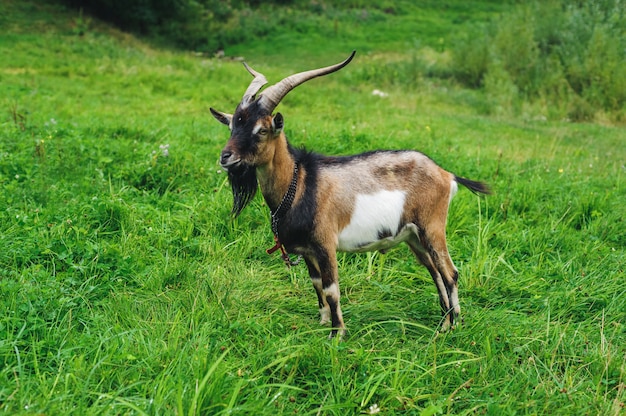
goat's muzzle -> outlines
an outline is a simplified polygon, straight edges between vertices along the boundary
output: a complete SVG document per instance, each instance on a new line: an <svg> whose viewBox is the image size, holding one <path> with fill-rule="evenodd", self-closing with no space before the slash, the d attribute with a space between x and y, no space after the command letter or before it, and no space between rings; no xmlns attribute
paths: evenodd
<svg viewBox="0 0 626 416"><path fill-rule="evenodd" d="M225 150L221 152L220 161L221 167L227 170L232 167L240 163L241 159L230 151L229 150Z"/></svg>

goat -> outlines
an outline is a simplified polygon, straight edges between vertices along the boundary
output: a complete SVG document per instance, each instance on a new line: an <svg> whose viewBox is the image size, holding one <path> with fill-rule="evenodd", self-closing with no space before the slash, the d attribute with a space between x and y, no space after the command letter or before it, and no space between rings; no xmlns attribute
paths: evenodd
<svg viewBox="0 0 626 416"><path fill-rule="evenodd" d="M220 154L220 164L227 173L233 192L233 215L237 216L251 200L259 187L271 212L271 223L276 245L268 253L281 249L285 261L289 265L289 253L303 256L317 295L322 324L332 323L331 337L344 335L345 327L341 312L336 251L359 252L389 249L405 241L417 258L429 271L437 288L443 315L442 330L452 329L460 313L457 282L458 273L448 253L445 231L449 203L461 184L476 193L490 193L488 185L457 176L441 168L432 160L420 152L408 150L373 151L351 156L325 156L292 147L284 134L284 120L281 113L271 114L286 94L299 85L311 79L338 71L349 63L355 55L355 50L347 59L338 64L292 75L258 93L267 82L265 77L244 63L245 68L254 77L233 115L210 108L212 116L230 128L230 138Z"/></svg>

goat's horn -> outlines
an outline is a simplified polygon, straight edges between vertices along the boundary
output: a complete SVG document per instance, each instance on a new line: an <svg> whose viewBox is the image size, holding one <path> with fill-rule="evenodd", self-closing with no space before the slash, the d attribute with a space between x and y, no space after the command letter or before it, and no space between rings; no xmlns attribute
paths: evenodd
<svg viewBox="0 0 626 416"><path fill-rule="evenodd" d="M355 55L356 51L353 51L351 55L344 61L335 65L313 70L311 70L295 74L285 78L281 81L264 90L259 99L261 106L269 112L271 113L285 96L293 89L299 85L313 78L329 74L339 70L347 65L352 60Z"/></svg>
<svg viewBox="0 0 626 416"><path fill-rule="evenodd" d="M244 94L242 100L242 104L246 105L253 101L256 95L261 88L268 82L263 74L259 73L250 67L244 62L244 66L246 69L254 78Z"/></svg>

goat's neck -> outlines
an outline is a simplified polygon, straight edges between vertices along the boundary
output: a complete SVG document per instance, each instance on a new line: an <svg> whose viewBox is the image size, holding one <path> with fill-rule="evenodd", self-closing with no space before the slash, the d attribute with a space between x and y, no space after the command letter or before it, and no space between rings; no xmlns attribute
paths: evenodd
<svg viewBox="0 0 626 416"><path fill-rule="evenodd" d="M268 164L258 167L257 173L260 189L270 209L274 210L279 204L288 190L293 177L295 162L293 155L290 153L287 141L283 134L276 139L276 145L273 157Z"/></svg>

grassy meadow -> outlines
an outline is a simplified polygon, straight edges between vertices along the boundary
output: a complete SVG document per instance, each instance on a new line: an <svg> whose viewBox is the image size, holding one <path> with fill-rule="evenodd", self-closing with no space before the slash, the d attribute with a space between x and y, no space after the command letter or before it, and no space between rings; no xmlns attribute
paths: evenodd
<svg viewBox="0 0 626 416"><path fill-rule="evenodd" d="M617 117L582 123L551 116L544 103L518 102L509 109L480 90L468 89L451 80L424 76L424 62L446 63L452 36L468 21L494 17L514 6L475 1L465 8L439 8L431 1L420 15L412 2L399 2L412 13L393 15L374 10L359 20L351 13L276 36L235 44L224 59L157 47L51 2L0 1L0 196L0 413L15 415L215 415L219 414L406 415L618 415L626 413L626 130ZM433 281L404 246L386 253L339 254L343 313L349 333L344 341L328 340L329 327L320 327L315 294L304 265L287 270L278 256L264 253L273 244L268 211L259 195L238 219L232 219L230 186L217 161L229 132L209 115L209 106L232 113L251 79L235 56L240 56L273 82L296 71L341 61L355 48L356 59L341 72L309 82L290 93L279 106L291 143L324 153L348 154L381 148L420 150L457 175L488 182L495 193L483 199L462 188L450 205L448 244L458 269L463 325L450 333L439 333L440 310ZM367 2L352 2L364 11Z"/></svg>

